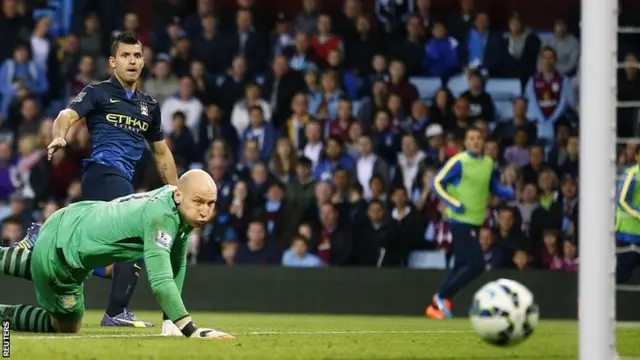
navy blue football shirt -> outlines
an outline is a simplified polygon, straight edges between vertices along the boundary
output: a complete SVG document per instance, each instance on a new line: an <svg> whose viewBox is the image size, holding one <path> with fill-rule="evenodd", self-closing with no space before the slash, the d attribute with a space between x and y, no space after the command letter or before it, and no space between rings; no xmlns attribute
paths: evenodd
<svg viewBox="0 0 640 360"><path fill-rule="evenodd" d="M90 156L84 163L93 162L113 167L120 170L131 180L133 176L136 163L140 160L147 141L153 142L160 141L164 139L161 123L160 109L157 101L147 94L138 90L134 92L125 90L117 79L113 77L108 80L95 84L86 86L72 101L68 108L77 112L80 118L86 118L89 134L90 132L92 151Z"/></svg>

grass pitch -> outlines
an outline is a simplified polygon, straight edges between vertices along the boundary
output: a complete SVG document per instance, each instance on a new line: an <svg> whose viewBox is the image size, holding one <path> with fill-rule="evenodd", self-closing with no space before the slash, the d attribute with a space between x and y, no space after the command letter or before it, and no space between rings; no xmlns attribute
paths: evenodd
<svg viewBox="0 0 640 360"><path fill-rule="evenodd" d="M529 340L517 347L499 348L481 342L472 331L466 318L444 321L436 321L415 317L237 314L193 313L194 320L201 326L219 329L236 335L236 340L209 340L159 337L160 329L118 329L102 328L98 325L102 313L90 311L85 316L85 326L79 335L56 335L11 333L11 359L107 359L111 360L138 359L218 359L222 360L251 359L368 359L445 359L449 360L498 359L577 359L577 322L543 321ZM617 331L617 347L622 358L640 359L640 327L633 324L621 324ZM147 320L157 320L156 325L160 326L160 313L139 312L138 317Z"/></svg>

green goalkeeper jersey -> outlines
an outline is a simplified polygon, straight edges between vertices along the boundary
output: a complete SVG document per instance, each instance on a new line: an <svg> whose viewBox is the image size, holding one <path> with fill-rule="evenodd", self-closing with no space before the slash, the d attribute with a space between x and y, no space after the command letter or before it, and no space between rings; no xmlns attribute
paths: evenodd
<svg viewBox="0 0 640 360"><path fill-rule="evenodd" d="M86 201L73 204L55 213L47 222L58 222L55 245L62 250L70 267L89 271L115 263L133 261L144 258L151 289L156 296L163 311L174 321L188 315L181 297L182 288L185 275L188 239L193 228L182 221L173 198L175 187L168 185L154 191L121 197L109 202L95 201Z"/></svg>

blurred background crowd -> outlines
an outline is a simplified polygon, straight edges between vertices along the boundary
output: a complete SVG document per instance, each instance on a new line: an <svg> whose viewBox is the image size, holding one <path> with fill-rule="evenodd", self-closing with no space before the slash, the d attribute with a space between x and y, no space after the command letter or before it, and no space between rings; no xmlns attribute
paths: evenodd
<svg viewBox="0 0 640 360"><path fill-rule="evenodd" d="M218 184L219 198L214 222L192 235L189 254L191 263L270 264L289 266L355 266L445 268L451 265L451 238L442 206L429 186L444 161L463 150L464 129L474 126L482 130L486 138L485 155L491 157L502 174L502 182L517 189L516 201L505 204L493 199L480 238L488 268L545 269L575 271L578 265L577 209L579 182L580 69L579 8L570 6L562 13L546 12L548 27L532 29L517 11L498 20L472 0L342 1L329 6L318 0L299 0L273 14L267 1L162 0L118 1L35 1L3 0L0 18L0 213L3 242L18 241L31 221L44 221L57 209L82 198L79 181L83 159L90 152L90 139L84 123L71 129L70 145L47 162L44 148L51 140L53 118L83 87L112 76L106 62L112 37L125 29L135 31L143 42L146 65L139 87L161 102L162 124L179 169L202 168L209 172ZM621 67L618 75L619 101L640 100L637 35L621 35L619 45ZM136 173L135 186L142 192L162 185L150 154L144 155ZM618 136L633 137L640 133L637 108L618 110ZM634 145L620 147L618 161L621 167L634 163ZM637 25L631 11L621 11L620 24L626 26Z"/></svg>

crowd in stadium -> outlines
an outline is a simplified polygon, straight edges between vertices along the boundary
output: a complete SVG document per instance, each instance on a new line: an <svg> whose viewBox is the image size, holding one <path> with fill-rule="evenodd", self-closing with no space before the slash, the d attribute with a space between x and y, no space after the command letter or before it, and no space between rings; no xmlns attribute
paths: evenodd
<svg viewBox="0 0 640 360"><path fill-rule="evenodd" d="M157 15L155 28L142 32L136 12L125 13L109 23L93 9L78 10L82 16L79 29L60 38L51 37L52 18L45 16L34 18L19 0L4 0L0 22L3 45L0 54L1 131L0 136L0 193L3 242L19 242L31 221L45 221L56 209L83 198L80 189L81 160L90 152L90 139L85 125L73 127L69 145L47 162L45 146L51 141L53 118L84 86L107 79L111 74L106 62L112 37L124 30L136 31L144 45L146 68L139 87L161 102L162 125L180 171L199 167L209 172L218 184L217 213L213 223L191 236L190 261L235 264L281 264L285 266L314 266L337 265L426 267L449 266L449 256L441 265L428 254L451 254L451 237L442 206L430 187L436 173L447 159L464 150L463 139L466 128L478 127L486 137L485 151L502 173L502 183L516 188L516 200L505 204L495 199L479 236L488 268L546 269L575 271L578 265L577 206L579 163L579 39L559 13L554 28L543 34L530 30L517 13L504 24L492 24L490 14L475 8L472 0L461 0L458 13L444 14L432 9L430 0L399 2L378 1L370 13L364 10L358 0L345 0L342 12L326 14L318 8L318 0L302 0L304 11L295 16L279 13L275 23L267 23L250 0L239 0L236 12L218 13L212 0L198 0L197 12L175 17L166 8ZM626 65L618 72L619 100L640 100L640 76L632 46L621 47ZM162 185L152 161L144 155L135 176L138 190L145 191ZM618 134L626 137L638 134L636 110L624 108L618 115ZM633 145L620 151L620 166L635 162ZM506 96L490 83L517 86Z"/></svg>

